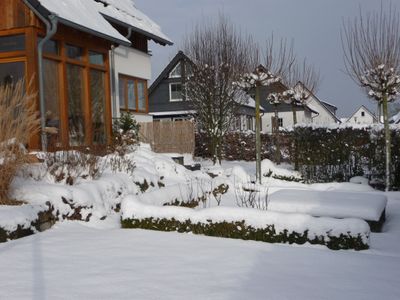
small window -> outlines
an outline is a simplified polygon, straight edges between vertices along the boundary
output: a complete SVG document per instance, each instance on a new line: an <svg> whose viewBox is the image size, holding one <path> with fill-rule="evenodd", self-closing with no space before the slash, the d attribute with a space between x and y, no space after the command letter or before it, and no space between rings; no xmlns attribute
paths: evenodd
<svg viewBox="0 0 400 300"><path fill-rule="evenodd" d="M283 127L283 118L279 118L278 121L278 125L279 127Z"/></svg>
<svg viewBox="0 0 400 300"><path fill-rule="evenodd" d="M13 35L9 36L1 36L0 39L0 52L22 51L25 50L25 36L23 35Z"/></svg>
<svg viewBox="0 0 400 300"><path fill-rule="evenodd" d="M363 117L365 116L365 112L363 110L361 113L362 118Z"/></svg>
<svg viewBox="0 0 400 300"><path fill-rule="evenodd" d="M147 106L148 101L146 89L147 89L147 84L146 80L130 77L123 75L119 75L119 98L120 110L124 110L144 112L147 111Z"/></svg>
<svg viewBox="0 0 400 300"><path fill-rule="evenodd" d="M180 83L171 83L170 86L170 101L182 101L182 84Z"/></svg>
<svg viewBox="0 0 400 300"><path fill-rule="evenodd" d="M181 69L181 63L178 63L175 67L171 72L169 77L172 78L180 78L182 76Z"/></svg>
<svg viewBox="0 0 400 300"><path fill-rule="evenodd" d="M45 54L49 54L58 55L59 53L59 49L58 42L54 40L48 40L43 47L43 51ZM41 38L40 36L38 39L38 44L43 40L42 36Z"/></svg>
<svg viewBox="0 0 400 300"><path fill-rule="evenodd" d="M90 64L97 65L104 65L104 55L101 53L100 53L93 51L89 51L89 60Z"/></svg>
<svg viewBox="0 0 400 300"><path fill-rule="evenodd" d="M15 84L20 80L25 79L25 63L23 62L10 62L8 63L0 63L0 85L11 85Z"/></svg>
<svg viewBox="0 0 400 300"><path fill-rule="evenodd" d="M71 45L66 45L66 47L67 57L71 59L78 60L82 60L83 58L83 48Z"/></svg>

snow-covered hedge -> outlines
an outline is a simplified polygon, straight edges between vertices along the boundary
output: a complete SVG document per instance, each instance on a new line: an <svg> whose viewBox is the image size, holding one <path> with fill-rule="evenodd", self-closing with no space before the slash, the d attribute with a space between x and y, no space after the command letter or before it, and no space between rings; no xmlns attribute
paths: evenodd
<svg viewBox="0 0 400 300"><path fill-rule="evenodd" d="M268 209L272 211L287 213L303 213L318 217L349 218L358 218L370 222L374 227L373 231L380 230L380 222L384 217L385 210L387 202L387 198L384 194L372 193L346 192L318 191L299 190L280 190L271 194L269 198Z"/></svg>
<svg viewBox="0 0 400 300"><path fill-rule="evenodd" d="M302 244L307 243L325 245L331 249L352 249L359 250L368 249L370 229L366 222L358 219L347 219L317 218L302 214L288 214L243 208L227 207L217 207L198 210L181 207L161 207L142 203L136 196L128 196L123 200L121 209L122 215L122 227L127 228L137 228L166 231L190 232L212 236L261 241L275 243L293 243Z"/></svg>
<svg viewBox="0 0 400 300"><path fill-rule="evenodd" d="M26 204L21 206L0 206L0 243L5 242L10 239L15 239L30 235L38 231L41 231L53 225L55 221L55 216L52 214L53 208L47 204L48 205L32 205Z"/></svg>
<svg viewBox="0 0 400 300"><path fill-rule="evenodd" d="M382 125L362 126L333 125L326 127L321 127L314 125L303 125L299 124L293 129L284 129L280 134L279 140L281 152L281 161L297 164L302 177L310 183L317 182L347 181L354 176L363 175L376 179L375 182L384 182L384 137ZM250 132L242 133L228 133L224 140L222 152L225 160L242 160L251 161L255 160L255 134ZM392 127L392 189L400 189L400 127ZM262 149L261 153L262 159L275 159L275 146L276 140L269 134L261 134ZM209 152L207 148L207 137L203 134L197 134L195 155L201 157L209 157Z"/></svg>

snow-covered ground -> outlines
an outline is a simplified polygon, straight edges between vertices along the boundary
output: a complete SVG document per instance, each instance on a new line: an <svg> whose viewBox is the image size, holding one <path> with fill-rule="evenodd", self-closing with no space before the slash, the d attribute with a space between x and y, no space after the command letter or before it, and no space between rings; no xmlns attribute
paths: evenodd
<svg viewBox="0 0 400 300"><path fill-rule="evenodd" d="M112 227L118 222L112 217L99 229L98 224L65 222L57 225L51 230L30 237L0 245L0 299L364 299L400 299L400 193L391 193L389 198L388 219L383 233L372 234L372 249L360 252L350 251L332 251L322 247L308 246L294 246L225 239L174 233L167 233L139 230L124 230Z"/></svg>
<svg viewBox="0 0 400 300"><path fill-rule="evenodd" d="M63 203L50 197L63 195L75 203L93 207L87 210L94 215L88 223L67 221L58 223L48 231L0 245L0 299L379 299L400 299L400 288L398 284L400 276L400 193L388 193L387 219L382 233L371 233L369 251L332 251L323 246L303 245L286 245L208 237L189 234L168 233L120 228L120 215L112 209L122 197L138 197L143 203L159 205L176 197L186 197L185 184L198 180L216 186L221 182L232 184L245 184L249 179L249 174L254 174L254 163L234 162L223 162L220 168L211 167L206 161L200 162L222 176L213 180L201 171L191 172L175 164L168 158L152 153L149 149L141 148L132 156L137 166L132 175L119 174L115 176L107 172L97 181L83 181L72 187L56 184L47 178L38 182L31 179L20 179L15 182L15 193L24 196L24 200L36 205L51 201L61 211ZM368 185L351 183L307 184L283 181L269 177L262 182L272 195L283 189L290 189L290 193L300 190L308 195L312 192L361 192L382 197L383 193L373 191ZM209 211L237 211L228 206L237 206L234 197L234 187L222 197L221 205L229 207L209 209ZM143 193L133 182L142 182L155 183ZM273 169L276 174L287 171L264 162L264 167ZM194 215L202 214L201 207L193 211ZM209 202L207 207L216 207L216 202ZM188 190L196 194L197 185ZM165 207L169 212L179 208ZM103 215L108 215L104 221L100 220Z"/></svg>

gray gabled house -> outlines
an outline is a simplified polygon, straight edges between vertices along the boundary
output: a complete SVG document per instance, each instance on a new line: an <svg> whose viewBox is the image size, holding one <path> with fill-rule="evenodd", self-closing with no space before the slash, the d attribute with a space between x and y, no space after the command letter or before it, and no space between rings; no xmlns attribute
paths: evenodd
<svg viewBox="0 0 400 300"><path fill-rule="evenodd" d="M148 92L149 96L149 112L153 117L153 121L173 121L189 119L195 119L196 112L192 107L186 96L184 91L185 79L191 71L189 58L180 50L150 87ZM243 131L250 130L254 130L255 126L255 103L253 99L249 97L247 103L242 105L237 116L235 121L232 125L232 130L238 130Z"/></svg>

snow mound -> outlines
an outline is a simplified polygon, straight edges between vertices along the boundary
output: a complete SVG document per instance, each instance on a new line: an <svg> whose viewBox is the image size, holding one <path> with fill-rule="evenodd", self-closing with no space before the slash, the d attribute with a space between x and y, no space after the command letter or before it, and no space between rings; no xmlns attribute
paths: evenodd
<svg viewBox="0 0 400 300"><path fill-rule="evenodd" d="M263 177L269 177L273 176L284 177L293 177L299 179L301 179L301 174L298 172L291 170L288 165L288 168L283 168L282 166L278 166L273 162L271 160L265 159L261 162L261 173Z"/></svg>
<svg viewBox="0 0 400 300"><path fill-rule="evenodd" d="M193 223L222 222L230 222L245 221L247 225L259 229L265 228L270 225L274 225L275 229L278 234L285 231L302 233L308 230L308 235L311 239L315 237L325 236L338 237L344 234L350 234L354 236L360 235L367 244L370 231L369 226L364 220L350 218L348 219L337 219L326 217L317 218L304 214L288 214L271 211L262 211L255 209L248 208L222 207L221 206L198 210L194 210L189 208L169 206L162 207L151 205L141 202L139 198L135 196L128 196L122 201L121 210L123 220L130 219L139 219L139 220L151 218L156 219L174 219L181 222L189 220Z"/></svg>
<svg viewBox="0 0 400 300"><path fill-rule="evenodd" d="M369 185L369 180L366 178L362 176L354 176L356 177L352 177L349 181L351 183L365 185Z"/></svg>
<svg viewBox="0 0 400 300"><path fill-rule="evenodd" d="M38 219L39 212L48 210L48 206L44 205L31 205L27 205L17 206L4 206L0 205L0 228L10 232L17 230L18 226L21 226L23 229L30 228L32 223Z"/></svg>
<svg viewBox="0 0 400 300"><path fill-rule="evenodd" d="M269 200L268 209L272 211L284 213L302 213L320 217L347 218L358 218L370 221L378 221L386 207L387 202L387 198L384 194L372 193L344 192L318 191L302 190L290 189L292 190L280 190L270 195Z"/></svg>

